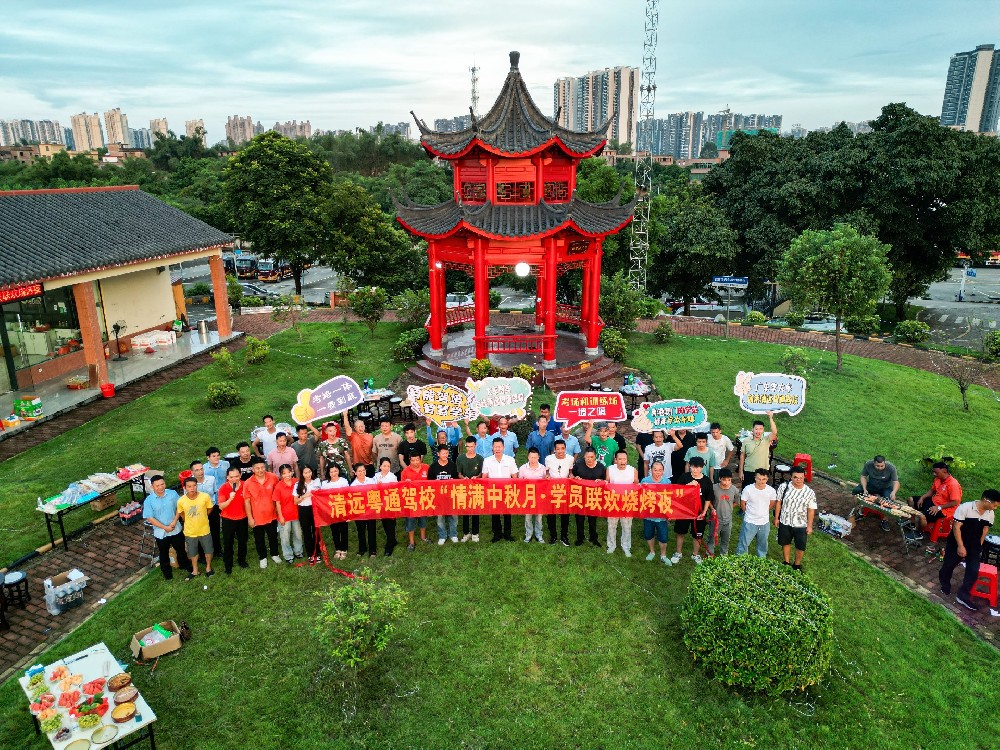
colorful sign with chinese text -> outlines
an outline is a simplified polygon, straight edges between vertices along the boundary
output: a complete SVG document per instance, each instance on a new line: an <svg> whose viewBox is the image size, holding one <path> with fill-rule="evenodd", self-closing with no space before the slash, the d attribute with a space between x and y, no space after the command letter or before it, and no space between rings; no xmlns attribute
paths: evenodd
<svg viewBox="0 0 1000 750"><path fill-rule="evenodd" d="M652 403L642 403L638 409L634 410L631 425L636 432L643 433L650 433L656 430L666 431L672 429L697 430L708 430L708 416L705 407L696 401L683 399L671 399Z"/></svg>
<svg viewBox="0 0 1000 750"><path fill-rule="evenodd" d="M694 519L700 514L699 489L693 486L664 484L614 485L571 479L520 480L469 479L471 480L421 481L312 491L315 525L322 527L336 522L390 518L447 515L575 513L603 517L653 517L675 519Z"/></svg>
<svg viewBox="0 0 1000 750"><path fill-rule="evenodd" d="M614 392L610 393L595 391L569 391L558 393L556 400L554 418L558 421L566 423L570 429L577 424L591 420L598 421L611 421L616 422L628 419L624 399L621 393Z"/></svg>
<svg viewBox="0 0 1000 750"><path fill-rule="evenodd" d="M295 423L303 424L340 414L361 404L365 400L362 391L358 384L349 376L338 375L313 389L303 389L299 392L296 405L290 410Z"/></svg>
<svg viewBox="0 0 1000 750"><path fill-rule="evenodd" d="M773 373L756 373L740 371L737 375L733 393L739 397L740 406L743 410L753 414L762 414L768 412L785 412L792 416L796 415L802 411L805 402L806 382L801 376Z"/></svg>
<svg viewBox="0 0 1000 750"><path fill-rule="evenodd" d="M474 419L479 413L469 404L469 394L457 386L450 384L437 383L423 386L408 386L407 395L411 403L412 410L420 416L427 417L440 426L449 421Z"/></svg>
<svg viewBox="0 0 1000 750"><path fill-rule="evenodd" d="M515 377L501 378L495 377L488 377L478 381L468 378L466 382L470 407L478 414L486 417L503 416L513 416L524 418L528 401L532 394L531 386L526 379Z"/></svg>

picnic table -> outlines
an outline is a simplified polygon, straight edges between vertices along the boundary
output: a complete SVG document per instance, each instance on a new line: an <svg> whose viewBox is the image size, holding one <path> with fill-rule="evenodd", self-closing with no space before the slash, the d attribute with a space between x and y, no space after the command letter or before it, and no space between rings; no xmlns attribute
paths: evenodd
<svg viewBox="0 0 1000 750"><path fill-rule="evenodd" d="M116 750L132 747L148 741L151 750L155 750L155 741L153 725L157 717L140 692L133 701L136 711L133 718L123 723L115 723L111 717L114 706L114 694L106 689L104 693L109 702L109 707L97 727L81 730L76 720L69 716L69 709L54 706L62 719L62 725L73 730L69 738L56 742L54 732L46 735L54 750L62 750L74 743L90 742L89 747L113 746ZM99 678L107 679L122 672L123 668L103 642L44 667L44 683L58 702L60 695L55 683L47 679L58 666L65 666L71 675L82 675L81 685L72 686L74 690L81 690L81 686ZM29 702L33 691L28 687L29 677L25 674L17 680ZM99 731L111 736L101 742L91 737ZM41 728L37 717L32 714L36 734L41 734ZM80 702L89 697L81 692Z"/></svg>
<svg viewBox="0 0 1000 750"><path fill-rule="evenodd" d="M919 548L922 543L922 538L917 534L907 532L915 532L919 528L913 520L921 512L901 501L894 501L880 496L859 494L854 496L855 504L849 515L854 517L856 523L860 522L863 518L865 508L885 519L893 518L897 523L904 547L904 553L908 553L911 548Z"/></svg>
<svg viewBox="0 0 1000 750"><path fill-rule="evenodd" d="M621 394L629 399L629 412L634 411L640 398L647 396L652 390L651 386L647 384L632 383L634 384L623 385L619 390Z"/></svg>

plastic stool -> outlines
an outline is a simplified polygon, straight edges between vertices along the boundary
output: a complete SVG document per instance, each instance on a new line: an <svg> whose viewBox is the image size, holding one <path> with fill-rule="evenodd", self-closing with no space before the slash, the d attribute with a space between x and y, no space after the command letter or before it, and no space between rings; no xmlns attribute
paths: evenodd
<svg viewBox="0 0 1000 750"><path fill-rule="evenodd" d="M31 598L28 586L28 579L26 573L22 571L16 571L5 574L3 585L4 593L9 605L16 604L24 608ZM994 580L995 578L995 568L994 570Z"/></svg>
<svg viewBox="0 0 1000 750"><path fill-rule="evenodd" d="M981 564L977 580L970 593L970 597L977 597L987 599L993 608L998 607L998 580L997 567L987 564Z"/></svg>
<svg viewBox="0 0 1000 750"><path fill-rule="evenodd" d="M793 460L793 465L800 465L804 466L806 474L806 482L811 484L813 477L813 469L812 458L810 454L796 453Z"/></svg>

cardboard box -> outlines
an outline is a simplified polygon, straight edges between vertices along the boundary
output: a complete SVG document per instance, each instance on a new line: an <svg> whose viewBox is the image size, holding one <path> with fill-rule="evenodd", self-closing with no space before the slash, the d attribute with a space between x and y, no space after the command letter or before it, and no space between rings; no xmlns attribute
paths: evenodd
<svg viewBox="0 0 1000 750"><path fill-rule="evenodd" d="M141 646L141 638L153 630L152 626L142 630L133 635L130 645L130 650L135 658L147 660L181 649L181 642L179 628L173 620L159 623L161 627L171 632L172 636L161 642L148 646Z"/></svg>
<svg viewBox="0 0 1000 750"><path fill-rule="evenodd" d="M31 398L23 398L15 399L13 403L13 410L23 421L34 421L41 418L43 415L42 403L41 399L37 397Z"/></svg>
<svg viewBox="0 0 1000 750"><path fill-rule="evenodd" d="M73 569L47 579L43 582L46 606L51 615L58 615L71 608L80 606L83 601L84 590L89 579L83 572L77 569Z"/></svg>

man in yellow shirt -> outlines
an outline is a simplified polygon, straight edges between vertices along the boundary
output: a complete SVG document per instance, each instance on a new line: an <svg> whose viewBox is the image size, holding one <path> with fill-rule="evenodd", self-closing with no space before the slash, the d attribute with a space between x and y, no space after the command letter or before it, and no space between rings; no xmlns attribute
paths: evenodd
<svg viewBox="0 0 1000 750"><path fill-rule="evenodd" d="M209 495L198 490L197 481L193 476L184 480L184 493L177 502L177 514L174 521L183 517L183 531L188 555L192 560L193 569L184 580L189 580L199 575L198 568L199 549L205 554L206 567L205 576L213 576L212 561L214 550L210 533L209 514L212 509L212 502Z"/></svg>

